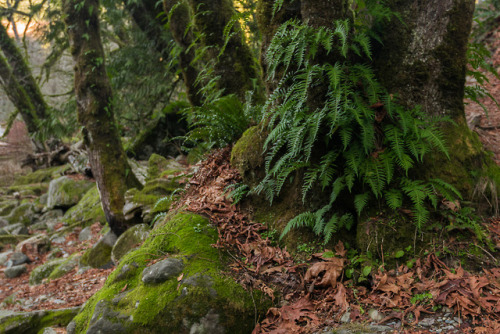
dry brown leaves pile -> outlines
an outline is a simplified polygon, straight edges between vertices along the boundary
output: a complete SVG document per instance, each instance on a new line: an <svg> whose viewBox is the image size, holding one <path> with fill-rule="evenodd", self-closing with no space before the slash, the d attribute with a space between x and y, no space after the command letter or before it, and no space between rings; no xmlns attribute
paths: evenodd
<svg viewBox="0 0 500 334"><path fill-rule="evenodd" d="M227 186L241 181L237 171L231 169L229 162L230 147L213 153L201 166L191 181L187 193L179 205L190 211L207 215L218 228L219 238L216 247L223 248L230 254L234 261L230 266L237 280L249 288L259 289L274 299L273 289L279 289L284 298L280 302L283 306L270 308L266 317L254 329L253 334L264 333L309 333L326 325L335 327L343 314L349 309L352 322L369 320L365 310L374 308L387 315L380 323L396 318L405 326L414 326L423 313L432 313L435 306L445 306L453 310L456 316L469 319L473 327L467 322L462 323L461 330L465 332L484 333L500 332L500 268L486 270L480 275L473 275L460 268L453 270L448 267L433 254L417 261L412 269L402 265L398 270L380 271L372 276L371 288L354 285L352 281L344 280L343 271L348 261L343 244L339 243L335 248L335 257L325 256L329 252L314 254L307 269L305 265L296 265L288 251L270 245L269 240L261 238L261 234L267 227L251 221L247 215L239 210L224 193ZM499 232L499 221L491 226L493 234ZM414 299L419 295L428 297ZM411 327L405 332L412 333Z"/></svg>

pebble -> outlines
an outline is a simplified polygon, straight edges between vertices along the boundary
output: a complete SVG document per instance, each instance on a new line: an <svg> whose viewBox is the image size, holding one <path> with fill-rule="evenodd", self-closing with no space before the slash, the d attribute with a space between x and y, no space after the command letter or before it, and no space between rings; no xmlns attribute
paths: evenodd
<svg viewBox="0 0 500 334"><path fill-rule="evenodd" d="M341 317L340 322L343 323L349 323L350 321L350 314L351 316L350 312L345 312L343 316Z"/></svg>

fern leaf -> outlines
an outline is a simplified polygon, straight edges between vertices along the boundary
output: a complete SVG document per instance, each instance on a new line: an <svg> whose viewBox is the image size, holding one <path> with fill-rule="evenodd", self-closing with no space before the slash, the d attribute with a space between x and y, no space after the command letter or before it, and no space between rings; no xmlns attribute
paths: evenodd
<svg viewBox="0 0 500 334"><path fill-rule="evenodd" d="M359 217L361 214L361 213L366 206L368 202L370 195L369 191L364 193L355 195L354 200L354 205L358 215Z"/></svg>

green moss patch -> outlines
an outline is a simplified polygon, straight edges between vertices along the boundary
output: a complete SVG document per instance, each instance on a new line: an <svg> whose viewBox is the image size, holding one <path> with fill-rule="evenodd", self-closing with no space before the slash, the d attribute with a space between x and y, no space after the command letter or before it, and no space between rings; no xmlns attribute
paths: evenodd
<svg viewBox="0 0 500 334"><path fill-rule="evenodd" d="M66 326L81 308L77 307L76 308L42 311L25 312L2 314L0 312L0 333L7 334L30 334L42 332L45 327L56 326Z"/></svg>
<svg viewBox="0 0 500 334"><path fill-rule="evenodd" d="M15 186L22 185L40 183L44 182L48 182L63 175L67 171L70 169L70 165L64 165L62 166L58 166L45 169L41 169L29 174L23 176L19 176L14 183Z"/></svg>
<svg viewBox="0 0 500 334"><path fill-rule="evenodd" d="M97 221L105 224L105 218L104 213L102 209L100 198L98 190L96 186L95 186L89 190L78 203L78 204L69 209L65 214L62 220L72 225L78 223L82 223L85 225L89 225Z"/></svg>
<svg viewBox="0 0 500 334"><path fill-rule="evenodd" d="M77 333L84 332L89 328L96 325L97 316L91 319L100 300L108 301L107 307L113 308L107 313L121 315L115 317L126 329L126 333L188 333L201 327L206 319L217 319L215 326L229 333L249 333L254 326L255 306L261 315L270 306L269 301L257 292L253 297L231 278L223 274L225 259L221 252L211 246L217 239L217 232L209 223L207 219L195 214L181 212L169 217L152 231L142 247L125 255L117 268L108 278L103 288L87 302L82 312L75 319ZM185 265L181 278L173 277L162 283L144 284L141 279L143 270L154 260L166 257L174 257L182 260Z"/></svg>

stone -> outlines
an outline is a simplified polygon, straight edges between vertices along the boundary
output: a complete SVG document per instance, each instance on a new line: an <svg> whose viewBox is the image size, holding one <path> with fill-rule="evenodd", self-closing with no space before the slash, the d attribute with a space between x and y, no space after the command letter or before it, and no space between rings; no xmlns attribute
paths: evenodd
<svg viewBox="0 0 500 334"><path fill-rule="evenodd" d="M0 218L0 228L4 227L10 224L9 223L6 219L5 219L1 217Z"/></svg>
<svg viewBox="0 0 500 334"><path fill-rule="evenodd" d="M14 235L28 235L29 233L29 229L25 226L17 226L17 227L11 230L11 234Z"/></svg>
<svg viewBox="0 0 500 334"><path fill-rule="evenodd" d="M11 201L6 201L0 202L0 216L4 216L9 215L12 210L18 205L18 202L14 200L9 200Z"/></svg>
<svg viewBox="0 0 500 334"><path fill-rule="evenodd" d="M93 188L89 190L77 204L69 209L65 214L62 220L67 223L71 225L77 223L87 222L90 223L99 222L104 223L106 222L104 212L103 213L100 197L98 190L95 185Z"/></svg>
<svg viewBox="0 0 500 334"><path fill-rule="evenodd" d="M80 309L80 307L71 308L52 310L47 310L27 312L0 312L0 333L5 334L34 333L41 333L44 328L55 326L65 326L74 318Z"/></svg>
<svg viewBox="0 0 500 334"><path fill-rule="evenodd" d="M53 271L66 260L62 259L56 259L51 261L50 261L43 264L33 269L30 274L29 280L29 284L32 285L37 285L41 283L42 283L43 279L48 278Z"/></svg>
<svg viewBox="0 0 500 334"><path fill-rule="evenodd" d="M223 269L227 259L222 251L211 246L217 241L218 233L206 218L195 214L181 212L170 216L155 227L142 245L123 257L115 270L108 278L102 289L88 300L79 316L75 318L75 325L73 333L86 333L90 328L94 333L111 322L120 324L124 327L122 333L198 333L202 332L215 333L250 333L255 326L255 317L264 317L271 304L271 300L260 291L250 292L246 290L225 273ZM144 283L144 279L155 265L161 265L165 260L177 261L169 278L157 284ZM175 254L175 257L169 257L148 267L151 260L164 254ZM185 278L181 283L177 280L182 272Z"/></svg>
<svg viewBox="0 0 500 334"><path fill-rule="evenodd" d="M430 317L429 318L425 318L419 321L418 324L425 327L430 327L434 325L435 321L435 319Z"/></svg>
<svg viewBox="0 0 500 334"><path fill-rule="evenodd" d="M71 207L77 204L82 198L88 190L94 186L94 183L86 180L75 180L67 176L63 176L50 182L49 186L47 204L47 208L51 209L58 208L63 208L63 209Z"/></svg>
<svg viewBox="0 0 500 334"><path fill-rule="evenodd" d="M4 274L6 278L15 278L20 276L27 271L27 266L24 264L20 264L22 265L17 265L9 267L4 270Z"/></svg>
<svg viewBox="0 0 500 334"><path fill-rule="evenodd" d="M16 246L16 252L43 254L50 250L51 244L49 237L43 234L39 234L20 242Z"/></svg>
<svg viewBox="0 0 500 334"><path fill-rule="evenodd" d="M11 250L10 250L0 253L0 266L2 266L6 265L6 264L9 259L9 255L13 253L13 251Z"/></svg>
<svg viewBox="0 0 500 334"><path fill-rule="evenodd" d="M340 320L341 323L349 323L351 321L350 317L351 313L347 311L347 312L344 313Z"/></svg>
<svg viewBox="0 0 500 334"><path fill-rule="evenodd" d="M80 256L76 254L74 254L63 260L61 264L56 267L50 274L48 277L50 279L55 279L59 278L63 276L71 271L76 268L79 262Z"/></svg>
<svg viewBox="0 0 500 334"><path fill-rule="evenodd" d="M81 230L78 236L79 241L84 241L91 240L92 238L92 233L91 228L92 227L88 226Z"/></svg>
<svg viewBox="0 0 500 334"><path fill-rule="evenodd" d="M43 330L42 334L57 334L56 330L51 327L47 327Z"/></svg>
<svg viewBox="0 0 500 334"><path fill-rule="evenodd" d="M112 248L115 243L117 239L116 235L110 231L103 236L94 246L86 251L81 258L79 266L89 266L93 268L103 268L112 266L111 254Z"/></svg>
<svg viewBox="0 0 500 334"><path fill-rule="evenodd" d="M33 203L23 203L12 210L8 216L2 217L7 220L11 224L21 224L25 226L30 226L33 221L35 217L35 211Z"/></svg>
<svg viewBox="0 0 500 334"><path fill-rule="evenodd" d="M384 315L375 309L370 309L368 312L369 317L374 321L377 322L381 321L384 317Z"/></svg>
<svg viewBox="0 0 500 334"><path fill-rule="evenodd" d="M9 258L9 259L7 262L7 266L15 266L27 263L30 263L31 261L28 256L21 252L14 252Z"/></svg>
<svg viewBox="0 0 500 334"><path fill-rule="evenodd" d="M148 236L150 231L150 227L146 224L139 224L133 226L124 232L117 240L112 249L111 256L112 261L117 264L122 257L129 252L139 246L144 242Z"/></svg>
<svg viewBox="0 0 500 334"><path fill-rule="evenodd" d="M181 273L184 267L183 261L179 259L169 258L168 259L158 262L144 269L142 276L142 283L148 284L161 283L171 278L176 277Z"/></svg>
<svg viewBox="0 0 500 334"><path fill-rule="evenodd" d="M90 320L90 325L86 333L87 334L99 334L103 333L116 334L120 334L126 332L125 328L122 322L126 321L125 317L120 317L119 313L112 310L108 302L104 300L100 300L97 304L94 312Z"/></svg>

